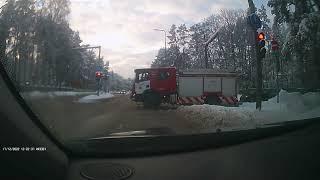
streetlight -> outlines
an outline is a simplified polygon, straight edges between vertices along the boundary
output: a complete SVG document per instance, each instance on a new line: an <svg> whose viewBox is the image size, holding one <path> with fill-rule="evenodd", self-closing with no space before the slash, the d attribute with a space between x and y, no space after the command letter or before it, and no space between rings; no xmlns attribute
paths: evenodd
<svg viewBox="0 0 320 180"><path fill-rule="evenodd" d="M76 47L71 49L75 50L79 50L92 49L98 49L99 51L99 56L98 54L99 58L98 56L99 60L101 60L101 46L89 46L87 47Z"/></svg>
<svg viewBox="0 0 320 180"><path fill-rule="evenodd" d="M8 4L8 1L6 0L3 5L0 6L0 10L1 9Z"/></svg>
<svg viewBox="0 0 320 180"><path fill-rule="evenodd" d="M152 29L156 31L160 31L164 32L165 37L164 35L165 45L165 61L166 59L167 54L166 51L167 48L166 47L167 42L166 44L166 39L167 35L166 37L166 31L163 29Z"/></svg>
<svg viewBox="0 0 320 180"><path fill-rule="evenodd" d="M99 54L98 57L100 62L101 58L101 46L89 46L87 47L75 47L71 49L74 50L80 50L93 49L97 49L99 50ZM99 96L100 95L99 91L100 89L101 75L100 71L99 73L96 72L97 88L97 96Z"/></svg>

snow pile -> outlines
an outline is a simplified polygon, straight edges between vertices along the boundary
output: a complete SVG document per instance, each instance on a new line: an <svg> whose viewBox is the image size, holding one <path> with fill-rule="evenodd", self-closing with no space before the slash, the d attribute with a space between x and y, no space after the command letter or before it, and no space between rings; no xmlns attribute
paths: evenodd
<svg viewBox="0 0 320 180"><path fill-rule="evenodd" d="M83 97L78 100L79 103L92 103L96 102L100 100L107 99L114 97L115 96L109 93L101 93L99 96L95 95L91 95Z"/></svg>
<svg viewBox="0 0 320 180"><path fill-rule="evenodd" d="M50 96L50 94L48 93L46 93L38 91L34 91L30 92L25 92L19 93L25 98L41 98Z"/></svg>
<svg viewBox="0 0 320 180"><path fill-rule="evenodd" d="M59 96L72 96L87 95L95 93L93 92L85 92L67 91L56 91L46 92L36 91L32 91L30 92L25 92L19 93L25 98L34 99L41 98L45 98L47 97L51 98Z"/></svg>
<svg viewBox="0 0 320 180"><path fill-rule="evenodd" d="M232 129L243 128L241 127L253 128L254 123L255 124L253 119L255 110L254 109L238 107L227 107L211 105L196 105L192 106L183 106L178 108L178 111L184 115L188 119L193 121L203 130L207 130L212 131L212 130L229 128Z"/></svg>
<svg viewBox="0 0 320 180"><path fill-rule="evenodd" d="M222 129L226 130L255 128L256 127L271 123L303 119L320 117L320 93L308 93L304 94L293 92L295 93L289 93L281 89L279 96L280 103L277 103L277 97L272 98L267 101L262 103L262 110L258 111L255 109L256 105L255 103L244 103L239 107L228 107L208 105L180 106L177 111L187 118L199 124L202 130L211 130Z"/></svg>
<svg viewBox="0 0 320 180"><path fill-rule="evenodd" d="M298 114L305 113L315 108L320 107L320 93L310 92L311 93L302 94L297 92L289 93L287 91L281 90L279 94L279 103L277 103L277 97L274 97L265 102L263 102L263 110L271 111L269 110L275 111L288 112ZM254 103L250 103L254 105L256 104Z"/></svg>
<svg viewBox="0 0 320 180"><path fill-rule="evenodd" d="M85 95L92 94L95 92L81 92L67 91L57 91L52 93L54 94L52 95L59 96L70 96Z"/></svg>
<svg viewBox="0 0 320 180"><path fill-rule="evenodd" d="M238 94L237 97L237 99L239 102L242 96L242 94Z"/></svg>
<svg viewBox="0 0 320 180"><path fill-rule="evenodd" d="M303 95L303 100L305 105L310 108L315 107L320 105L320 93L319 93L309 92L311 93L307 93Z"/></svg>

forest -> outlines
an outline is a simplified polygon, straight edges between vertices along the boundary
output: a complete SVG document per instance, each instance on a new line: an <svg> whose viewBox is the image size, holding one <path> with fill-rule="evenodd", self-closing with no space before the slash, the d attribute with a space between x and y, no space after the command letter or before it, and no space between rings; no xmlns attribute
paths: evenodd
<svg viewBox="0 0 320 180"><path fill-rule="evenodd" d="M2 6L0 12L0 53L1 61L11 78L17 87L23 87L27 85L38 86L61 87L70 87L86 89L90 89L95 88L95 72L103 70L106 66L104 58L98 58L97 51L90 49L78 49L76 48L90 46L88 45L81 45L82 41L78 32L71 29L68 19L70 12L70 0L6 0ZM113 73L114 90L129 89L131 86L128 80L123 78L117 74Z"/></svg>
<svg viewBox="0 0 320 180"><path fill-rule="evenodd" d="M319 1L311 0L269 0L266 4L258 7L256 12L262 22L262 29L266 35L266 42L267 51L266 56L263 60L263 88L275 88L277 71L278 70L279 83L282 88L295 88L316 89L320 88L320 22ZM256 57L254 45L255 38L252 35L252 28L249 27L247 18L249 14L247 10L223 9L202 20L203 21L188 27L184 24L173 24L168 32L169 46L166 52L164 48L159 50L158 54L152 64L153 67L175 66L179 69L199 69L205 67L205 48L204 43L220 28L221 28L217 37L209 46L208 51L208 64L210 69L214 69L239 73L241 81L240 82L241 89L255 88L256 84ZM279 46L279 50L272 52L271 45L272 40L278 41ZM267 8L271 9L272 16L268 15Z"/></svg>
<svg viewBox="0 0 320 180"><path fill-rule="evenodd" d="M71 28L68 19L70 12L70 0L7 0L0 8L0 53L1 61L14 83L20 88L27 85L38 86L63 87L73 87L85 89L93 88L95 83L95 71L106 68L104 57L98 58L97 51L75 49L83 45L79 33ZM267 54L263 61L263 88L275 88L276 84L277 68L279 71L278 76L282 88L299 88L316 89L320 88L320 14L319 10L320 2L315 0L268 0L265 4L257 8L257 14L261 19L267 42ZM183 24L173 24L168 32L169 47L167 49L161 48L152 63L152 67L174 66L180 69L197 69L205 67L204 43L220 28L219 35L209 46L208 51L209 68L240 73L240 89L255 88L256 84L256 60L254 44L255 39L251 35L253 30L249 27L247 18L248 10L222 9L218 12L214 12L202 21L190 26ZM132 80L123 78L115 72L114 79L116 89L129 89ZM271 40L276 40L279 44L279 51L271 51ZM272 16L267 12L271 9Z"/></svg>

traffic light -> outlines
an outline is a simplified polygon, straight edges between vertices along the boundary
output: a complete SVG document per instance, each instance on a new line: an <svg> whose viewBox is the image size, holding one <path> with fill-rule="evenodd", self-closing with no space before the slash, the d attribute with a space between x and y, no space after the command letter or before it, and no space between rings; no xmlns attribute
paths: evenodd
<svg viewBox="0 0 320 180"><path fill-rule="evenodd" d="M97 80L98 80L103 76L102 72L98 71L95 73L95 75Z"/></svg>
<svg viewBox="0 0 320 180"><path fill-rule="evenodd" d="M258 32L258 36L257 38L258 42L259 54L260 58L265 58L266 53L266 49L265 47L266 43L265 36L264 32Z"/></svg>

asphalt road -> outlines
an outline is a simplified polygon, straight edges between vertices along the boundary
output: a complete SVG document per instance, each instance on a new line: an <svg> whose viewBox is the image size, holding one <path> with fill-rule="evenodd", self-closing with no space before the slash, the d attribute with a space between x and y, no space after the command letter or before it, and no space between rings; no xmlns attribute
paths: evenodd
<svg viewBox="0 0 320 180"><path fill-rule="evenodd" d="M116 95L115 97L108 99L100 100L94 103L81 103L77 102L80 96L70 96L49 98L29 99L27 102L33 111L50 130L63 141L67 141L73 139L77 139L93 137L106 136L112 133L127 131L142 130L153 128L168 128L178 134L183 134L192 133L196 125L184 118L181 114L177 113L174 107L166 106L162 106L158 109L146 109L136 103L131 101L127 95Z"/></svg>

